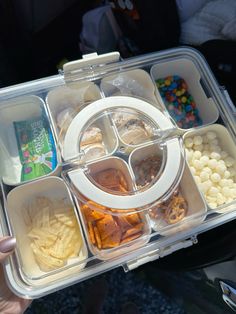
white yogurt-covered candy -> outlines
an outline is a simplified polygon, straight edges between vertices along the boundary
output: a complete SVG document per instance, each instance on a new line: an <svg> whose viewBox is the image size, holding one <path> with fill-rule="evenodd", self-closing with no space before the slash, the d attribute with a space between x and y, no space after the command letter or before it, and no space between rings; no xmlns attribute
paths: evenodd
<svg viewBox="0 0 236 314"><path fill-rule="evenodd" d="M209 131L205 135L192 137L190 141L186 146L190 145L189 149L192 150L190 165L190 169L200 190L205 196L206 200L211 208L215 208L236 199L236 160L231 157L228 153L221 148L216 133ZM189 159L188 154L187 157Z"/></svg>
<svg viewBox="0 0 236 314"><path fill-rule="evenodd" d="M217 208L217 203L215 202L209 202L208 205L213 209Z"/></svg>
<svg viewBox="0 0 236 314"><path fill-rule="evenodd" d="M215 171L221 175L223 175L227 169L225 165L219 162L218 163L216 167L215 166Z"/></svg>
<svg viewBox="0 0 236 314"><path fill-rule="evenodd" d="M210 176L212 173L212 169L209 168L209 167L205 167L201 170L205 172L207 172Z"/></svg>
<svg viewBox="0 0 236 314"><path fill-rule="evenodd" d="M209 190L213 185L211 181L212 180L207 180L206 182L205 180L205 184L207 184Z"/></svg>
<svg viewBox="0 0 236 314"><path fill-rule="evenodd" d="M216 133L214 132L210 131L206 133L206 136L209 141L212 140L214 140L216 137Z"/></svg>
<svg viewBox="0 0 236 314"><path fill-rule="evenodd" d="M218 153L214 151L215 152L211 152L210 157L213 159L220 160L221 159L221 155Z"/></svg>
<svg viewBox="0 0 236 314"><path fill-rule="evenodd" d="M225 166L226 167L225 161L223 159L219 159L221 160L218 160L218 164L221 164Z"/></svg>
<svg viewBox="0 0 236 314"><path fill-rule="evenodd" d="M208 164L209 158L208 156L203 156L205 155L201 156L201 158L199 159L204 165L205 166Z"/></svg>
<svg viewBox="0 0 236 314"><path fill-rule="evenodd" d="M185 139L184 143L187 148L191 148L193 145L193 139L190 137L189 137Z"/></svg>
<svg viewBox="0 0 236 314"><path fill-rule="evenodd" d="M218 164L217 162L218 161L214 159L210 159L208 162L208 164L207 164L209 168L214 169L216 168Z"/></svg>
<svg viewBox="0 0 236 314"><path fill-rule="evenodd" d="M203 143L203 139L202 136L198 135L196 136L194 136L193 139L193 144L196 145L201 145Z"/></svg>
<svg viewBox="0 0 236 314"><path fill-rule="evenodd" d="M193 161L193 166L194 166L196 170L201 170L204 166L204 165L200 160L196 159Z"/></svg>
<svg viewBox="0 0 236 314"><path fill-rule="evenodd" d="M206 196L208 191L212 186L212 184L210 180L208 180L201 183L201 187L202 193L203 191Z"/></svg>
<svg viewBox="0 0 236 314"><path fill-rule="evenodd" d="M201 183L202 182L209 180L210 176L207 172L203 171L201 171L199 175L201 179Z"/></svg>
<svg viewBox="0 0 236 314"><path fill-rule="evenodd" d="M211 196L207 194L206 195L206 200L209 202L216 202L216 196Z"/></svg>
<svg viewBox="0 0 236 314"><path fill-rule="evenodd" d="M202 155L203 154L199 151L197 150L193 152L193 158L196 159L200 159Z"/></svg>
<svg viewBox="0 0 236 314"><path fill-rule="evenodd" d="M221 179L221 182L220 180L219 185L223 188L224 187L228 187L229 185L229 180L227 179Z"/></svg>
<svg viewBox="0 0 236 314"><path fill-rule="evenodd" d="M230 197L231 196L231 192L229 187L225 186L227 187L223 187L221 191L222 191L222 194L226 197Z"/></svg>
<svg viewBox="0 0 236 314"><path fill-rule="evenodd" d="M223 204L226 202L226 199L224 195L221 194L223 193L218 193L216 197L218 206L222 205Z"/></svg>
<svg viewBox="0 0 236 314"><path fill-rule="evenodd" d="M216 183L220 181L221 179L221 177L218 173L214 172L210 177L212 182Z"/></svg>
<svg viewBox="0 0 236 314"><path fill-rule="evenodd" d="M209 189L208 194L211 196L215 196L219 193L219 189L213 186Z"/></svg>

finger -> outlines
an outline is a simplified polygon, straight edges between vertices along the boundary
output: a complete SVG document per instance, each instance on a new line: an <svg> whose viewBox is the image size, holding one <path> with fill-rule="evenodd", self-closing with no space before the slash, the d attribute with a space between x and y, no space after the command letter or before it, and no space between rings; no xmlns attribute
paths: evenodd
<svg viewBox="0 0 236 314"><path fill-rule="evenodd" d="M13 237L5 237L0 240L0 262L3 262L6 257L10 254L11 254L15 247L16 243L16 239Z"/></svg>

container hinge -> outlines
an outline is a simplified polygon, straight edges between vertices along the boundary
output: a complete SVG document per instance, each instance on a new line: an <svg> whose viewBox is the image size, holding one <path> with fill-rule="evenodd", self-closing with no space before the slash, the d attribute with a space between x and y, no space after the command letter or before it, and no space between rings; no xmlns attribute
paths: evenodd
<svg viewBox="0 0 236 314"><path fill-rule="evenodd" d="M122 265L125 272L132 270L146 263L153 261L171 254L181 249L186 248L198 243L197 237L194 235L189 239L182 241L178 242L167 247L158 249L142 256L136 259L129 261L125 264Z"/></svg>
<svg viewBox="0 0 236 314"><path fill-rule="evenodd" d="M66 82L70 82L75 81L82 78L93 78L94 69L100 68L112 63L120 61L120 53L118 52L112 52L104 54L99 55L95 52L93 53L87 54L82 56L82 59L77 60L65 63L63 66L64 79Z"/></svg>
<svg viewBox="0 0 236 314"><path fill-rule="evenodd" d="M223 95L226 100L228 106L233 115L235 115L236 117L236 108L227 90L224 86L221 86L220 89Z"/></svg>

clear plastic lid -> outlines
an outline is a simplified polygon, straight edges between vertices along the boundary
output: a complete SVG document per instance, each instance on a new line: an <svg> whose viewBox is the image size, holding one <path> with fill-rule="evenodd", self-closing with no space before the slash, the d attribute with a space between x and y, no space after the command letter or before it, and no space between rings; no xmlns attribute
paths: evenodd
<svg viewBox="0 0 236 314"><path fill-rule="evenodd" d="M184 162L180 137L172 136L174 128L171 122L162 112L145 101L133 97L115 96L101 99L91 104L80 112L73 118L64 135L63 144L63 156L65 161L70 164L70 170L63 172L66 179L82 203L90 200L100 206L99 210L107 210L114 209L114 215L123 210L127 212L147 210L153 204L166 197L179 181L181 177Z"/></svg>

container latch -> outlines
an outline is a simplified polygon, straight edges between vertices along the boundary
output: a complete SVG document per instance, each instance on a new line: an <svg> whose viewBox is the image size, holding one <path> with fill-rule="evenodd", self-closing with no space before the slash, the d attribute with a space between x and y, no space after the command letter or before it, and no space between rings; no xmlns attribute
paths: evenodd
<svg viewBox="0 0 236 314"><path fill-rule="evenodd" d="M112 63L117 62L120 60L120 53L118 52L112 52L104 54L99 55L95 52L93 53L87 54L82 56L82 59L77 60L65 63L63 66L64 78L66 82L68 81L72 81L86 76L86 72L93 72L93 69L98 67L100 68Z"/></svg>
<svg viewBox="0 0 236 314"><path fill-rule="evenodd" d="M197 237L196 236L192 236L191 238L186 240L175 243L169 246L164 248L160 248L146 254L142 255L142 256L127 262L127 263L122 265L125 272L127 272L136 268L146 263L153 261L171 254L181 249L189 247L193 245L194 244L198 243Z"/></svg>

